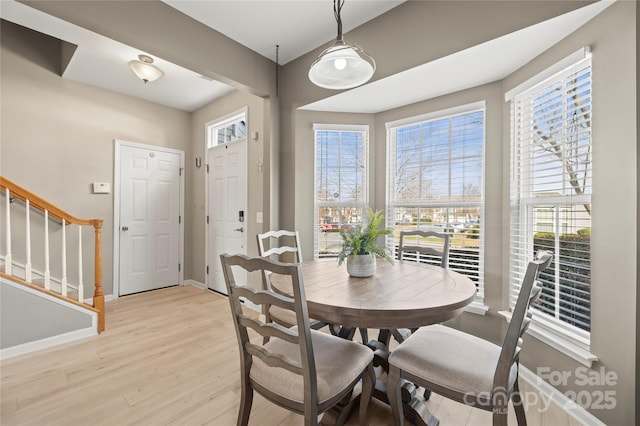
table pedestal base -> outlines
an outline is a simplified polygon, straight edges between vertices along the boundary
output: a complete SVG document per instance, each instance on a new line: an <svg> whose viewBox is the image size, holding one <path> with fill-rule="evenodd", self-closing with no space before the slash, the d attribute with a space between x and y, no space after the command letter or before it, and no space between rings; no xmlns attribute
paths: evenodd
<svg viewBox="0 0 640 426"><path fill-rule="evenodd" d="M439 426L439 420L430 413L424 402L416 397L418 387L409 381L404 381L401 388L401 394L405 419L416 426ZM388 359L390 353L389 346L391 330L379 330L378 340L370 340L367 344L374 352L374 367L381 367L386 374L389 370ZM341 403L326 413L322 420L322 424L343 424L351 415L355 407L359 405L360 395L358 394L345 403ZM373 393L373 397L389 405L385 381L377 379ZM340 326L331 326L333 335L352 340L356 332L356 328ZM425 390L425 400L430 395L430 391ZM366 331L361 332L363 339L367 336Z"/></svg>

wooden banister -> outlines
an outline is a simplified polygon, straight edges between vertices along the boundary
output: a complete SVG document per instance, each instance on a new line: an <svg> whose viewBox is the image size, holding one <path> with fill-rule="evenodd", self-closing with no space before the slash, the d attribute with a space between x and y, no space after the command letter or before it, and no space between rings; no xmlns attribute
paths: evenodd
<svg viewBox="0 0 640 426"><path fill-rule="evenodd" d="M105 316L104 295L102 285L102 255L101 232L103 220L99 219L81 219L74 216L4 177L0 176L0 189L4 191L8 189L11 197L22 201L29 204L30 208L36 209L42 212L47 212L49 218L53 218L61 223L68 224L74 224L82 226L93 226L95 244L94 257L95 285L93 301L93 307L98 313L98 332L101 333L105 328ZM80 299L78 302L86 306Z"/></svg>

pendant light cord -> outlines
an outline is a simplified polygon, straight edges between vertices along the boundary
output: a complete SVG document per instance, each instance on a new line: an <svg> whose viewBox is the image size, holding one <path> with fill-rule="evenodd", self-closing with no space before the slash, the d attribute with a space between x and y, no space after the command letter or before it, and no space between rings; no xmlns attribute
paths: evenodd
<svg viewBox="0 0 640 426"><path fill-rule="evenodd" d="M341 10L344 4L344 0L334 0L334 15L337 22L337 40L342 41L343 41L342 29L341 14Z"/></svg>
<svg viewBox="0 0 640 426"><path fill-rule="evenodd" d="M276 89L276 97L280 96L279 95L279 45L276 45L276 77L276 83L275 81Z"/></svg>

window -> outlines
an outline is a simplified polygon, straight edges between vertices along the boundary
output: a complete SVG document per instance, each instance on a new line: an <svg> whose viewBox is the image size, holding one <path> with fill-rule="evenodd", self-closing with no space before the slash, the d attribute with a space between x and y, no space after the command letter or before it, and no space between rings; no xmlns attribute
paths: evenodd
<svg viewBox="0 0 640 426"><path fill-rule="evenodd" d="M360 223L364 215L364 208L368 201L368 166L368 130L367 126L323 125L314 124L315 136L315 244L314 257L336 257L341 245L341 239L338 231L341 225Z"/></svg>
<svg viewBox="0 0 640 426"><path fill-rule="evenodd" d="M483 275L484 147L485 122L484 101L441 112L388 124L388 187L387 226L394 229L394 237L387 239L388 247L397 254L400 231L412 229L434 230L451 234L449 265L451 269L469 276L477 284L479 300L483 299ZM426 258L421 258L417 261L435 262Z"/></svg>
<svg viewBox="0 0 640 426"><path fill-rule="evenodd" d="M246 113L240 113L242 114L235 115L229 118L207 126L208 134L208 147L211 147L227 143L246 138L246 133L247 129L246 124Z"/></svg>
<svg viewBox="0 0 640 426"><path fill-rule="evenodd" d="M554 252L554 260L549 269L539 275L543 288L539 301L535 306L539 315L533 317L537 323L573 342L586 347L589 343L590 321L590 258L592 153L591 130L592 115L591 106L591 59L583 58L530 88L515 94L511 103L512 118L510 256L511 307L513 306L528 262L540 248Z"/></svg>

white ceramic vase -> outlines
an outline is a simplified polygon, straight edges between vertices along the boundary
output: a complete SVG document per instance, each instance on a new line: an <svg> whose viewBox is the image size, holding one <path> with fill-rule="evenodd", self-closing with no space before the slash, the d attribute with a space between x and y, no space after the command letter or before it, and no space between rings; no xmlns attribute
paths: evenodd
<svg viewBox="0 0 640 426"><path fill-rule="evenodd" d="M368 277L373 275L375 271L376 267L376 257L369 254L365 255L351 255L347 257L347 270L350 275L356 277Z"/></svg>

